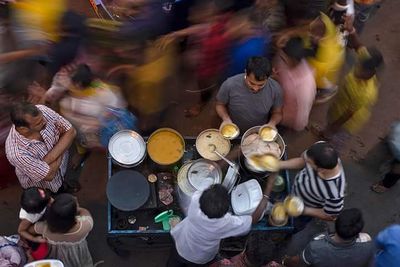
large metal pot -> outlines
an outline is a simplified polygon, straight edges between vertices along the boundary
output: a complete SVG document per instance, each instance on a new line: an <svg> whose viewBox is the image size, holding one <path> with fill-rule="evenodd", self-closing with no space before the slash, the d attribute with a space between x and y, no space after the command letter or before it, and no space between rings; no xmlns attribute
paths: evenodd
<svg viewBox="0 0 400 267"><path fill-rule="evenodd" d="M243 144L247 137L248 137L253 134L258 134L259 130L260 130L261 126L256 126L247 130L243 135L241 141L241 148L242 154L245 158L244 162L246 167L247 168L251 171L253 172L260 173L265 173L265 171L261 171L250 164L249 165L249 160L252 153L246 153L246 152L243 148ZM281 151L279 158L280 160L284 156L286 147L285 143L281 135L278 132L275 142L278 144Z"/></svg>
<svg viewBox="0 0 400 267"><path fill-rule="evenodd" d="M189 167L187 177L190 185L197 191L203 191L213 184L217 184L221 183L222 179L222 171L219 165L212 161L204 159L199 159L194 161L192 165Z"/></svg>
<svg viewBox="0 0 400 267"><path fill-rule="evenodd" d="M116 164L126 168L130 168L138 165L145 159L146 155L146 145L144 140L137 132L130 130L121 130L113 135L110 140L108 146L108 150L113 160Z"/></svg>

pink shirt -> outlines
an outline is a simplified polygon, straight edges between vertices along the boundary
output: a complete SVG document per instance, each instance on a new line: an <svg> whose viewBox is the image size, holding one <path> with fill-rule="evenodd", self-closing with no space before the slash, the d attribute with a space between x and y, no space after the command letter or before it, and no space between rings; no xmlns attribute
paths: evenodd
<svg viewBox="0 0 400 267"><path fill-rule="evenodd" d="M57 143L63 133L69 130L72 126L68 121L57 113L43 105L37 105L38 108L42 113L46 122L45 128L40 131L43 141L27 139L16 131L15 126L12 126L6 141L6 155L11 165L15 166L15 171L20 183L23 188L36 187L44 188L56 193L60 187L61 187L68 163L68 152L65 152L59 169L56 174L55 178L51 181L43 181L50 169L48 164L43 159L47 154Z"/></svg>
<svg viewBox="0 0 400 267"><path fill-rule="evenodd" d="M304 59L297 66L290 68L282 58L278 56L277 61L278 81L281 85L284 97L283 106L283 117L280 124L298 131L304 130L308 123L309 115L312 108L316 93L316 84L312 69Z"/></svg>

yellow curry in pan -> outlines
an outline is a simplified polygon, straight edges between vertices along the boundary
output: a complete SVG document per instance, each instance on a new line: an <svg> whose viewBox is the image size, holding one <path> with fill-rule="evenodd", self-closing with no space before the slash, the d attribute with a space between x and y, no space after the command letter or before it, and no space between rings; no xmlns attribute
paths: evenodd
<svg viewBox="0 0 400 267"><path fill-rule="evenodd" d="M166 165L174 163L178 161L182 157L184 150L184 145L181 137L177 134L171 131L167 130L163 130L155 133L149 138L147 146L148 153L151 159L155 162L159 164Z"/></svg>

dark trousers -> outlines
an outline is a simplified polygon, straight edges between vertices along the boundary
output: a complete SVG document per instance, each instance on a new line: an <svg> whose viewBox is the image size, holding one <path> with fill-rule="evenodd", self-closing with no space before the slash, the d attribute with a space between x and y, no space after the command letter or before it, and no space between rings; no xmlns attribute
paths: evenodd
<svg viewBox="0 0 400 267"><path fill-rule="evenodd" d="M208 263L206 264L199 264L193 263L187 260L180 256L176 249L175 245L173 245L173 246L171 249L169 258L167 263L167 267L205 267L209 265Z"/></svg>

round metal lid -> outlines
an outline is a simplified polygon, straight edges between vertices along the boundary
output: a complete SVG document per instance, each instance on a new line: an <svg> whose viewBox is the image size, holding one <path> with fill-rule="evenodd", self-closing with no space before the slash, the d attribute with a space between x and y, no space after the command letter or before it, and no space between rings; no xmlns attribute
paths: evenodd
<svg viewBox="0 0 400 267"><path fill-rule="evenodd" d="M121 164L128 165L132 165L138 162L145 156L146 150L146 145L143 139L137 132L129 130L123 130L118 132L112 136L109 142L108 149L110 154L114 160Z"/></svg>
<svg viewBox="0 0 400 267"><path fill-rule="evenodd" d="M147 201L150 194L150 190L149 185L145 177L140 173L136 171L130 170L124 170L114 174L108 181L106 191L107 197L111 204L116 208L123 211L132 211L137 209L141 207Z"/></svg>
<svg viewBox="0 0 400 267"><path fill-rule="evenodd" d="M219 166L215 163L211 161L200 159L195 162L189 167L188 174L188 178L190 185L194 187L196 190L203 191L209 187L210 185L215 184L221 183L222 177L222 172Z"/></svg>
<svg viewBox="0 0 400 267"><path fill-rule="evenodd" d="M189 196L191 196L196 190L189 184L188 177L188 171L193 162L189 161L182 165L178 172L177 176L177 180L179 188L186 194Z"/></svg>

